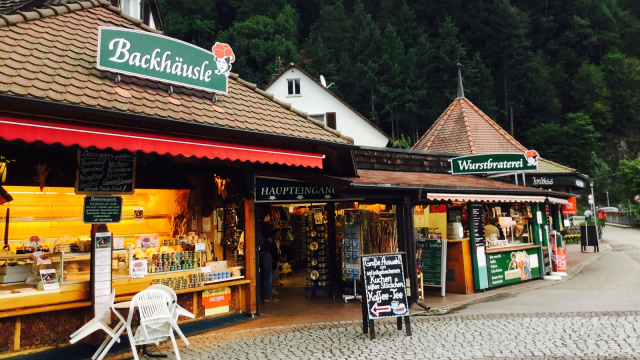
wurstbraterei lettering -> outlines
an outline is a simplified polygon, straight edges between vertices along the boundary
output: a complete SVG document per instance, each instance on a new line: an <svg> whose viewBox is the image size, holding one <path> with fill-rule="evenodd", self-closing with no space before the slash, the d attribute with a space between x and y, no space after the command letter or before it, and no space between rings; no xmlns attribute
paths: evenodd
<svg viewBox="0 0 640 360"><path fill-rule="evenodd" d="M401 252L384 254L365 255L361 257L368 314L368 319L374 319L388 317L396 317L408 315L408 305L402 256Z"/></svg>

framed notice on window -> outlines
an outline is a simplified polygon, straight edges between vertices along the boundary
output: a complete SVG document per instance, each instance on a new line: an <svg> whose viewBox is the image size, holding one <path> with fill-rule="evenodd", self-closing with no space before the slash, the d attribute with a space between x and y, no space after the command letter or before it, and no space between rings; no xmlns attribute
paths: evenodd
<svg viewBox="0 0 640 360"><path fill-rule="evenodd" d="M112 285L112 259L113 237L112 233L108 232L94 233L92 252L92 266L91 277L93 294L94 311L102 305L107 302L111 293Z"/></svg>

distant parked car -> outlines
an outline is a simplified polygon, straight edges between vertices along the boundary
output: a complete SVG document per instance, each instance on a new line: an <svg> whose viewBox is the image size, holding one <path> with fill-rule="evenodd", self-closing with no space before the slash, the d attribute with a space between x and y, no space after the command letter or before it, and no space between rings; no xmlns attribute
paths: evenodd
<svg viewBox="0 0 640 360"><path fill-rule="evenodd" d="M619 212L622 210L616 207L604 207L600 209L604 211L605 212Z"/></svg>

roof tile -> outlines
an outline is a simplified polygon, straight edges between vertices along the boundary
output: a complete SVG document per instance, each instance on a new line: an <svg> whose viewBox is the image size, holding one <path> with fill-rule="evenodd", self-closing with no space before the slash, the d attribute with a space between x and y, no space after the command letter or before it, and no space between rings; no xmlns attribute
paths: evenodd
<svg viewBox="0 0 640 360"><path fill-rule="evenodd" d="M28 90L29 94L30 95L37 98L42 98L46 97L47 94L46 91L44 91L36 87L30 87L26 90Z"/></svg>
<svg viewBox="0 0 640 360"><path fill-rule="evenodd" d="M167 99L169 84L123 75L119 83L115 85L113 72L96 70L97 26L118 26L141 30L147 29L116 13L111 6L95 2L85 2L86 11L74 5L72 11L63 6L56 6L28 14L32 21L26 22L11 18L8 25L0 25L0 75L0 94L38 98L47 101L75 104L90 108L101 108L118 112L124 111L145 116L156 116L186 122L193 122L228 127L337 143L348 143L352 141L324 129L308 117L287 109L281 104L269 98L252 84L242 80L234 73L228 78L228 95L217 95L218 102L211 101L214 95L204 91L174 86L174 98L179 100L180 105L171 104ZM114 85L130 92L132 98L124 98L115 94Z"/></svg>
<svg viewBox="0 0 640 360"><path fill-rule="evenodd" d="M51 84L45 82L40 79L34 79L36 80L32 80L32 85L36 88L40 90L47 90L49 89ZM42 96L38 96L40 97L44 97L44 95Z"/></svg>
<svg viewBox="0 0 640 360"><path fill-rule="evenodd" d="M0 61L0 74L3 74L7 76L7 81L14 77L18 75L18 71L9 66L6 66L5 61L1 60Z"/></svg>
<svg viewBox="0 0 640 360"><path fill-rule="evenodd" d="M14 83L10 85L9 90L12 93L18 95L28 95L28 89L23 86L18 85Z"/></svg>

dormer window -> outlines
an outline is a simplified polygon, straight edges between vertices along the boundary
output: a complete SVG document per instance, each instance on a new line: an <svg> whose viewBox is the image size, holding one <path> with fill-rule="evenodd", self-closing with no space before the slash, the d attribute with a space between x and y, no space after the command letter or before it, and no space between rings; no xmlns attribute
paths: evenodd
<svg viewBox="0 0 640 360"><path fill-rule="evenodd" d="M124 13L128 15L137 19L141 19L141 15L140 2L136 0L121 0L121 7Z"/></svg>
<svg viewBox="0 0 640 360"><path fill-rule="evenodd" d="M142 20L144 24L150 26L151 28L163 31L164 27L158 8L158 0L110 0L110 2L113 6L121 8L124 14L128 15L136 19Z"/></svg>
<svg viewBox="0 0 640 360"><path fill-rule="evenodd" d="M288 94L289 96L293 96L300 95L300 79L288 79Z"/></svg>

